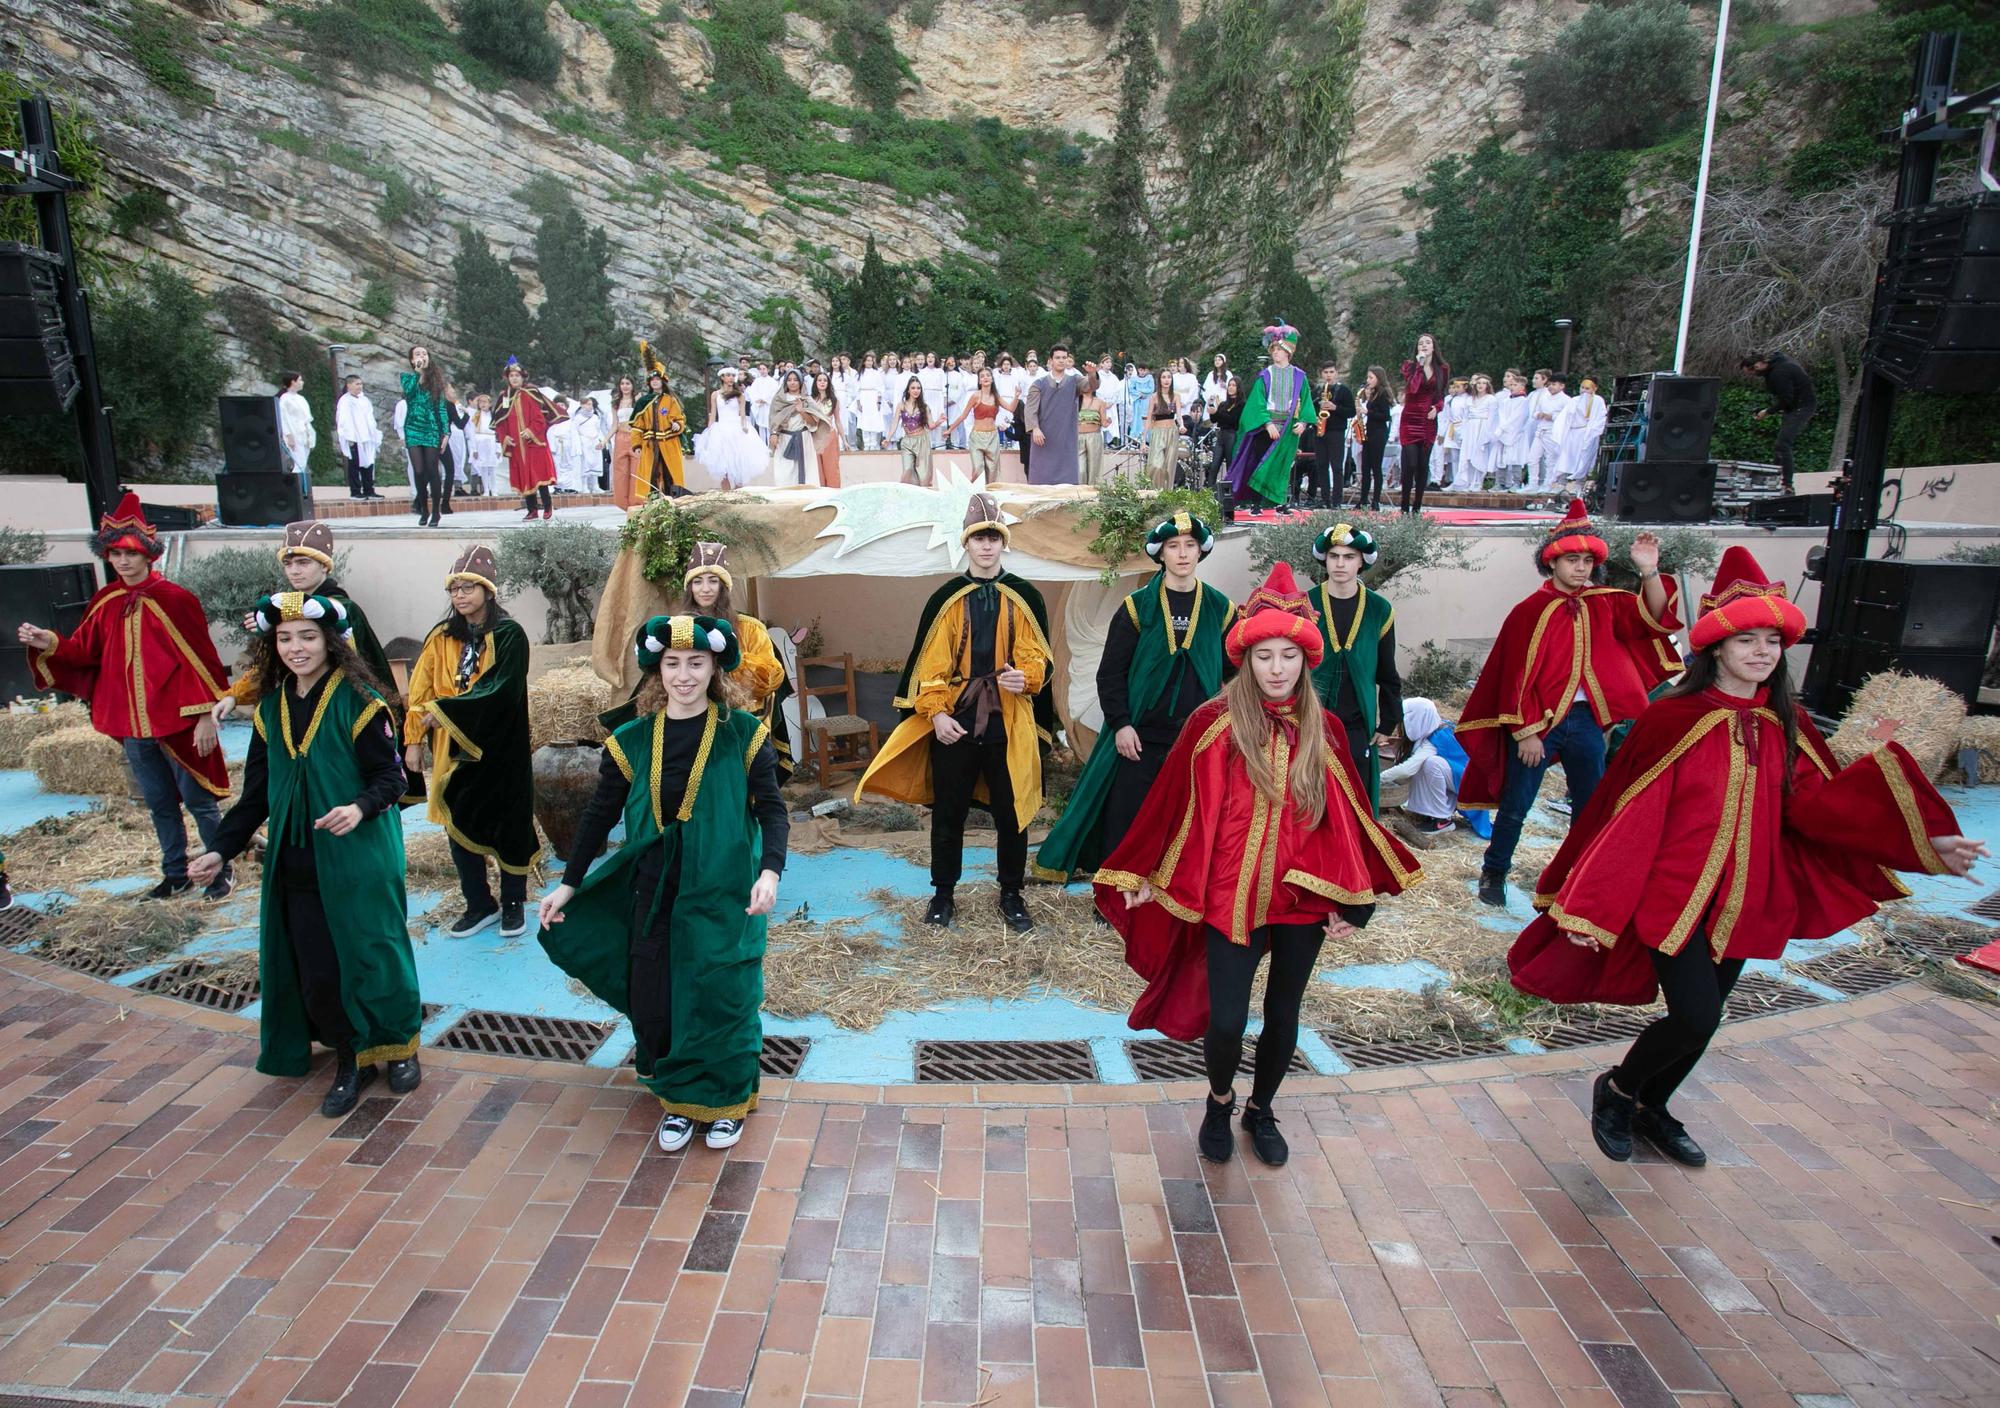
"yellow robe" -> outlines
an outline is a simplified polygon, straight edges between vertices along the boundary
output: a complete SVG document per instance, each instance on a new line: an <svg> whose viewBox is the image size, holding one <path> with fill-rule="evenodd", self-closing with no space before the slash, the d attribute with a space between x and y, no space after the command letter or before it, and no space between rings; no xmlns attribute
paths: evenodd
<svg viewBox="0 0 2000 1408"><path fill-rule="evenodd" d="M743 709L768 721L767 712L772 697L786 679L784 667L777 657L767 629L760 621L746 615L737 615L735 621L741 656L740 665L727 676L743 694Z"/></svg>
<svg viewBox="0 0 2000 1408"><path fill-rule="evenodd" d="M630 423L633 436L633 490L635 499L641 500L674 487L684 487L684 471L680 436L686 426L685 411L678 399L670 393L665 393L636 411Z"/></svg>
<svg viewBox="0 0 2000 1408"><path fill-rule="evenodd" d="M938 610L928 634L920 644L911 675L914 713L897 726L856 786L855 800L869 793L912 804L929 805L935 798L930 766L935 715L952 711L971 674L971 633L966 628L964 598L977 587L970 583ZM1018 822L1024 829L1040 808L1042 797L1040 741L1033 703L1048 674L1051 650L1027 602L1001 584L1002 607L995 633L995 659L1012 662L1027 678L1022 694L1001 693L1002 716L1007 735L1008 766ZM974 800L989 801L983 778L975 784Z"/></svg>
<svg viewBox="0 0 2000 1408"><path fill-rule="evenodd" d="M454 697L458 692L456 677L462 644L441 631L429 637L410 671L407 710L403 722L404 745L423 743L433 724L426 707L432 699ZM452 821L443 803L445 784L460 757L460 750L444 745L442 737L432 751L432 770L426 795L426 816L432 822L448 826ZM496 648L492 632L486 634L475 680L492 668Z"/></svg>

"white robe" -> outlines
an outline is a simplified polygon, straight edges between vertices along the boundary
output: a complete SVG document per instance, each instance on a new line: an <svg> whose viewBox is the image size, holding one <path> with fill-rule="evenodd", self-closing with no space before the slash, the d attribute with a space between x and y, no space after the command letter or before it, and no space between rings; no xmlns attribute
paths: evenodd
<svg viewBox="0 0 2000 1408"><path fill-rule="evenodd" d="M471 470L490 486L499 462L497 439L493 427L492 413L474 410L469 415L465 432L467 437Z"/></svg>
<svg viewBox="0 0 2000 1408"><path fill-rule="evenodd" d="M1114 373L1100 370L1096 396L1108 404L1104 413L1104 435L1107 440L1115 438L1121 433L1124 405L1124 382Z"/></svg>
<svg viewBox="0 0 2000 1408"><path fill-rule="evenodd" d="M1458 468L1455 482L1464 489L1475 490L1482 487L1486 474L1495 468L1493 424L1498 401L1494 395L1467 397L1459 425L1460 448Z"/></svg>
<svg viewBox="0 0 2000 1408"><path fill-rule="evenodd" d="M1554 427L1569 399L1566 395L1544 389L1530 393L1529 481L1532 487L1546 487L1558 473L1561 451L1561 442Z"/></svg>
<svg viewBox="0 0 2000 1408"><path fill-rule="evenodd" d="M1571 399L1562 416L1560 476L1566 480L1579 482L1587 479L1594 468L1599 444L1605 428L1608 406L1601 394L1585 393Z"/></svg>
<svg viewBox="0 0 2000 1408"><path fill-rule="evenodd" d="M336 436L344 459L352 449L359 466L366 468L373 466L382 437L372 404L365 393L355 395L343 393L336 406Z"/></svg>
<svg viewBox="0 0 2000 1408"><path fill-rule="evenodd" d="M1495 443L1495 463L1497 467L1516 467L1526 463L1530 435L1528 418L1532 397L1526 394L1517 396L1502 391L1494 396L1496 404L1493 416L1493 436Z"/></svg>
<svg viewBox="0 0 2000 1408"><path fill-rule="evenodd" d="M970 372L960 369L947 372L945 382L947 425L964 410L976 386L976 377ZM966 445L969 428L969 419L952 434L951 441L956 448L962 448Z"/></svg>
<svg viewBox="0 0 2000 1408"><path fill-rule="evenodd" d="M862 370L857 376L855 400L857 429L862 433L879 437L886 428L887 387L884 373L879 367Z"/></svg>
<svg viewBox="0 0 2000 1408"><path fill-rule="evenodd" d="M308 472L308 458L317 441L310 408L304 396L296 391L288 391L278 397L281 424L288 455L295 471L301 473Z"/></svg>
<svg viewBox="0 0 2000 1408"><path fill-rule="evenodd" d="M751 417L760 435L767 432L770 404L779 389L779 382L775 377L765 374L753 378L746 389L744 397Z"/></svg>
<svg viewBox="0 0 2000 1408"><path fill-rule="evenodd" d="M1192 373L1178 372L1173 375L1172 382L1173 395L1177 413L1184 417L1189 413L1200 394L1198 381Z"/></svg>
<svg viewBox="0 0 2000 1408"><path fill-rule="evenodd" d="M404 436L408 406L407 400L399 398L392 413L392 425L395 433L400 440ZM407 479L414 489L415 484L413 459L410 454L406 439L403 443Z"/></svg>
<svg viewBox="0 0 2000 1408"><path fill-rule="evenodd" d="M1020 403L1029 381L1026 372L1018 368L1011 371L995 371L994 382L996 392L1003 401L1012 400ZM1025 407L1020 405L1017 412L1011 413L1002 407L996 415L995 429L1003 429L1013 424Z"/></svg>
<svg viewBox="0 0 2000 1408"><path fill-rule="evenodd" d="M1226 398L1227 373L1218 373L1212 370L1204 380L1202 388L1203 399L1210 413Z"/></svg>

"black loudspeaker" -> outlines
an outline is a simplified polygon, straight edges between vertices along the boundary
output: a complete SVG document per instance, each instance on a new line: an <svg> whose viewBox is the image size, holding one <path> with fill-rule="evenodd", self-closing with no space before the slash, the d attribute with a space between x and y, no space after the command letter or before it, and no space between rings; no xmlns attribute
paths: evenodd
<svg viewBox="0 0 2000 1408"><path fill-rule="evenodd" d="M1895 384L1912 391L1984 392L2000 382L2000 193L1985 192L1965 200L1937 202L1894 214L1888 219L1889 245L1875 321L1863 354L1872 365Z"/></svg>
<svg viewBox="0 0 2000 1408"><path fill-rule="evenodd" d="M230 526L278 526L303 519L308 516L302 485L298 475L290 473L243 473L230 471L217 476L218 515L222 524Z"/></svg>
<svg viewBox="0 0 2000 1408"><path fill-rule="evenodd" d="M1686 462L1661 459L1614 462L1606 479L1602 513L1608 518L1641 523L1699 523L1712 519L1717 468L1713 461Z"/></svg>
<svg viewBox="0 0 2000 1408"><path fill-rule="evenodd" d="M1890 646L1849 643L1826 643L1815 648L1837 650L1839 662L1829 678L1820 711L1836 717L1846 711L1853 697L1869 677L1892 670L1936 680L1954 691L1971 706L1978 703L1987 661L1986 652L1922 651L1900 651Z"/></svg>
<svg viewBox="0 0 2000 1408"><path fill-rule="evenodd" d="M52 414L68 410L80 388L67 339L59 292L60 260L48 252L22 244L0 242L0 413L13 415Z"/></svg>
<svg viewBox="0 0 2000 1408"><path fill-rule="evenodd" d="M226 396L217 398L225 472L252 474L279 474L288 470L280 426L277 397L269 396Z"/></svg>
<svg viewBox="0 0 2000 1408"><path fill-rule="evenodd" d="M1857 644L1888 647L1898 652L1969 652L1984 657L1990 645L2000 598L2000 565L1948 562L1860 559L1849 564L1841 583L1840 633Z"/></svg>
<svg viewBox="0 0 2000 1408"><path fill-rule="evenodd" d="M1656 460L1701 462L1707 460L1719 402L1720 384L1719 378L1660 375L1653 377L1648 388L1647 429L1642 458L1649 462Z"/></svg>
<svg viewBox="0 0 2000 1408"><path fill-rule="evenodd" d="M1753 500L1746 505L1745 517L1749 524L1764 527L1794 526L1829 527L1834 523L1838 497L1831 492L1814 494L1792 494L1773 498Z"/></svg>
<svg viewBox="0 0 2000 1408"><path fill-rule="evenodd" d="M26 650L13 639L13 627L26 621L68 636L79 626L87 603L99 586L95 564L78 563L54 566L38 564L0 567L0 621L7 623L8 632L4 646L0 646L0 707L17 696L43 693L35 681Z"/></svg>

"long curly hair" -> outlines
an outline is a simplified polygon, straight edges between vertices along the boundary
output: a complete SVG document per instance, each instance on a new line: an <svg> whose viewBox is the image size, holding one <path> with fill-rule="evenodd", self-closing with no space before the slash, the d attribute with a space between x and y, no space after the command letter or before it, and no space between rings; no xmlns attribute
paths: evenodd
<svg viewBox="0 0 2000 1408"><path fill-rule="evenodd" d="M327 645L328 673L339 669L356 687L394 705L400 697L392 682L380 680L341 634L330 629L320 621L291 622L318 627ZM279 656L271 638L256 636L251 651L253 667L263 695L269 695L289 685L293 673Z"/></svg>

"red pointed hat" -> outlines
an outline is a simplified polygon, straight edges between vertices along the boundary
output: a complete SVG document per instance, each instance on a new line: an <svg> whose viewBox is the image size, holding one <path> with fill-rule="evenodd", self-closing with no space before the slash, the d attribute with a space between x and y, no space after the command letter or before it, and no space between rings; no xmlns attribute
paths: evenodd
<svg viewBox="0 0 2000 1408"><path fill-rule="evenodd" d="M1231 666L1239 666L1253 645L1268 639L1289 639L1302 647L1309 668L1316 668L1322 660L1323 644L1317 616L1304 592L1297 587L1290 564L1282 559L1273 565L1266 579L1251 594L1224 644Z"/></svg>
<svg viewBox="0 0 2000 1408"><path fill-rule="evenodd" d="M1777 628L1786 647L1796 644L1807 627L1803 612L1789 600L1784 582L1770 583L1752 553L1742 546L1730 546L1721 559L1713 591L1700 599L1700 615L1689 634L1692 647L1699 652L1739 632L1761 628Z"/></svg>
<svg viewBox="0 0 2000 1408"><path fill-rule="evenodd" d="M101 557L117 547L145 553L150 559L157 560L165 549L158 540L157 529L146 520L136 493L127 491L114 510L103 516L93 542L94 549Z"/></svg>
<svg viewBox="0 0 2000 1408"><path fill-rule="evenodd" d="M1608 547L1603 539L1590 532L1591 524L1586 507L1580 498L1573 498L1562 521L1552 529L1539 554L1543 563L1551 563L1558 557L1575 552L1592 553L1600 565L1609 557Z"/></svg>

